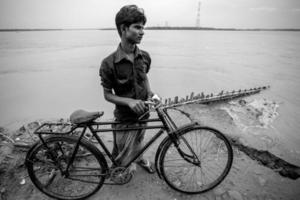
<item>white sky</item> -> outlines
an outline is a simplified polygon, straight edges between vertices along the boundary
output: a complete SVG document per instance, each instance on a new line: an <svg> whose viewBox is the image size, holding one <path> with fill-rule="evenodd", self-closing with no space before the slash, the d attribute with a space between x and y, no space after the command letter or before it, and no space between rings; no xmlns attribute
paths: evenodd
<svg viewBox="0 0 300 200"><path fill-rule="evenodd" d="M163 26L167 23L170 26L195 26L197 13L198 0L0 0L0 28L99 28L114 27L114 20L116 12L124 5L131 4L135 4L144 9L148 20L146 26ZM201 26L206 27L231 28L300 28L300 0L201 0L200 21Z"/></svg>

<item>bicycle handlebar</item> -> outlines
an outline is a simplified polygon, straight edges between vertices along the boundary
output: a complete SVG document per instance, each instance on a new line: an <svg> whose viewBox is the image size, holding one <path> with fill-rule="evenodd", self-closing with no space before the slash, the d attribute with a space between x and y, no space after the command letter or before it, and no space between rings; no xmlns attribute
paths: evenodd
<svg viewBox="0 0 300 200"><path fill-rule="evenodd" d="M160 101L158 101L156 102L150 99L146 101L143 102L147 105L150 106L152 106L152 109L156 110L158 108L162 105ZM151 108L149 106L149 110L142 114L138 119L140 120L149 113L151 112Z"/></svg>

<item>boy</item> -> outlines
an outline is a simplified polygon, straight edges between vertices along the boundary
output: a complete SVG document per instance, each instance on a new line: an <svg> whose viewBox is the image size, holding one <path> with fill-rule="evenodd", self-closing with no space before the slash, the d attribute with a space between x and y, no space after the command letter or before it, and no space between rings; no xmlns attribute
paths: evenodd
<svg viewBox="0 0 300 200"><path fill-rule="evenodd" d="M140 50L137 46L141 41L144 34L144 27L146 20L143 10L134 5L128 5L121 8L117 14L115 20L116 25L121 41L116 51L111 54L103 60L100 69L101 85L102 83L104 94L104 98L108 101L116 105L114 112L115 120L122 122L121 124L113 125L113 128L120 128L145 126L145 124L137 123L136 121L147 109L144 101L152 97L154 95L151 91L147 75L150 68L151 60L150 56L146 51ZM134 157L141 148L145 130L135 130L131 131L113 131L114 141L114 146L112 154L119 166L123 166L127 164L130 159ZM137 163L150 173L154 173L153 165L147 160L141 158Z"/></svg>

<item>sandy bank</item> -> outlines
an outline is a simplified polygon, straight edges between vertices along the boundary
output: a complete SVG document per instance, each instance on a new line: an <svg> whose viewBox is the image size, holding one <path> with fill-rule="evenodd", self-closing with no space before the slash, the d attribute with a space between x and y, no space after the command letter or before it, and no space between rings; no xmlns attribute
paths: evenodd
<svg viewBox="0 0 300 200"><path fill-rule="evenodd" d="M120 186L112 186L106 185L90 199L94 200L103 199L111 200L128 199L134 200L141 199L167 199L178 200L182 199L199 200L209 199L213 200L242 199L247 200L284 199L290 199L294 200L299 199L300 178L294 180L281 175L278 172L283 169L275 170L265 166L253 159L237 148L234 148L234 160L232 168L229 174L226 178L217 188L204 194L189 196L181 194L171 189L156 175L149 175L139 168L133 179L128 184ZM189 105L178 107L178 110L171 110L170 113L173 117L178 125L187 123L191 121L196 121L205 126L211 126L221 131L229 137L234 138L242 144L258 150L266 150L292 164L299 165L296 159L300 154L288 154L281 145L278 136L269 134L270 126L276 119L276 115L274 111L274 116L263 120L264 112L259 113L252 105L247 104L242 106L231 102L211 105ZM4 135L8 136L20 144L32 143L36 138L31 134L40 122L33 122L22 127L16 131L1 129L0 144L0 199L23 199L27 200L40 199L50 199L38 191L32 184L23 165L24 160L27 148L20 145L16 148ZM154 161L154 156L159 140L148 151L145 156ZM110 145L112 140L110 134L106 134L102 136ZM147 140L154 134L151 132L147 133ZM266 104L265 110L268 108Z"/></svg>

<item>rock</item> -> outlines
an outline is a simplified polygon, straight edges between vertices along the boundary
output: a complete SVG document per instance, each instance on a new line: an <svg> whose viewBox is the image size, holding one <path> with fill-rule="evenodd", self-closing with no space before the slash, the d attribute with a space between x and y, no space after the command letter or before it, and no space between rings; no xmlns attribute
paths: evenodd
<svg viewBox="0 0 300 200"><path fill-rule="evenodd" d="M0 193L1 194L5 193L6 189L7 188L2 187L4 188L1 188Z"/></svg>
<svg viewBox="0 0 300 200"><path fill-rule="evenodd" d="M26 128L23 124L22 128L21 126L18 131L21 133L25 133L26 132Z"/></svg>
<svg viewBox="0 0 300 200"><path fill-rule="evenodd" d="M238 103L242 106L244 106L248 103L243 99L239 100Z"/></svg>
<svg viewBox="0 0 300 200"><path fill-rule="evenodd" d="M223 199L219 196L217 196L216 195L215 200L221 200Z"/></svg>
<svg viewBox="0 0 300 200"><path fill-rule="evenodd" d="M249 143L246 138L241 137L237 140L239 140L239 142L245 146L249 146Z"/></svg>
<svg viewBox="0 0 300 200"><path fill-rule="evenodd" d="M20 182L21 185L24 185L26 182L25 178L23 178Z"/></svg>
<svg viewBox="0 0 300 200"><path fill-rule="evenodd" d="M256 175L260 175L264 173L260 170L262 169L255 169L254 172Z"/></svg>
<svg viewBox="0 0 300 200"><path fill-rule="evenodd" d="M218 188L214 189L214 191L213 191L216 196L220 196L227 191L225 189L221 187L216 187Z"/></svg>
<svg viewBox="0 0 300 200"><path fill-rule="evenodd" d="M12 143L3 143L2 141L0 148L0 175L7 172L8 168L10 168L10 164L12 159L11 160L11 155L13 151L14 147Z"/></svg>
<svg viewBox="0 0 300 200"><path fill-rule="evenodd" d="M260 185L260 186L264 186L266 184L266 180L260 176L258 177L258 181Z"/></svg>
<svg viewBox="0 0 300 200"><path fill-rule="evenodd" d="M91 138L93 135L90 133L86 133L85 136L89 138Z"/></svg>
<svg viewBox="0 0 300 200"><path fill-rule="evenodd" d="M238 192L233 190L229 190L231 191L228 191L229 196L234 200L243 200L243 196Z"/></svg>
<svg viewBox="0 0 300 200"><path fill-rule="evenodd" d="M10 136L6 135L8 134L2 133L0 131L0 142L4 144L8 142L14 143L13 142L13 141Z"/></svg>
<svg viewBox="0 0 300 200"><path fill-rule="evenodd" d="M38 128L36 127L40 126L39 122L37 121L36 121L29 123L27 126L28 128L32 130Z"/></svg>
<svg viewBox="0 0 300 200"><path fill-rule="evenodd" d="M0 127L0 132L5 132L7 130L3 127Z"/></svg>
<svg viewBox="0 0 300 200"><path fill-rule="evenodd" d="M221 197L221 198L225 200L230 199L230 197L228 193L229 192L226 192L222 194Z"/></svg>
<svg viewBox="0 0 300 200"><path fill-rule="evenodd" d="M0 147L0 155L7 156L5 155L10 155L12 152L14 147L13 144L9 143L2 143Z"/></svg>

